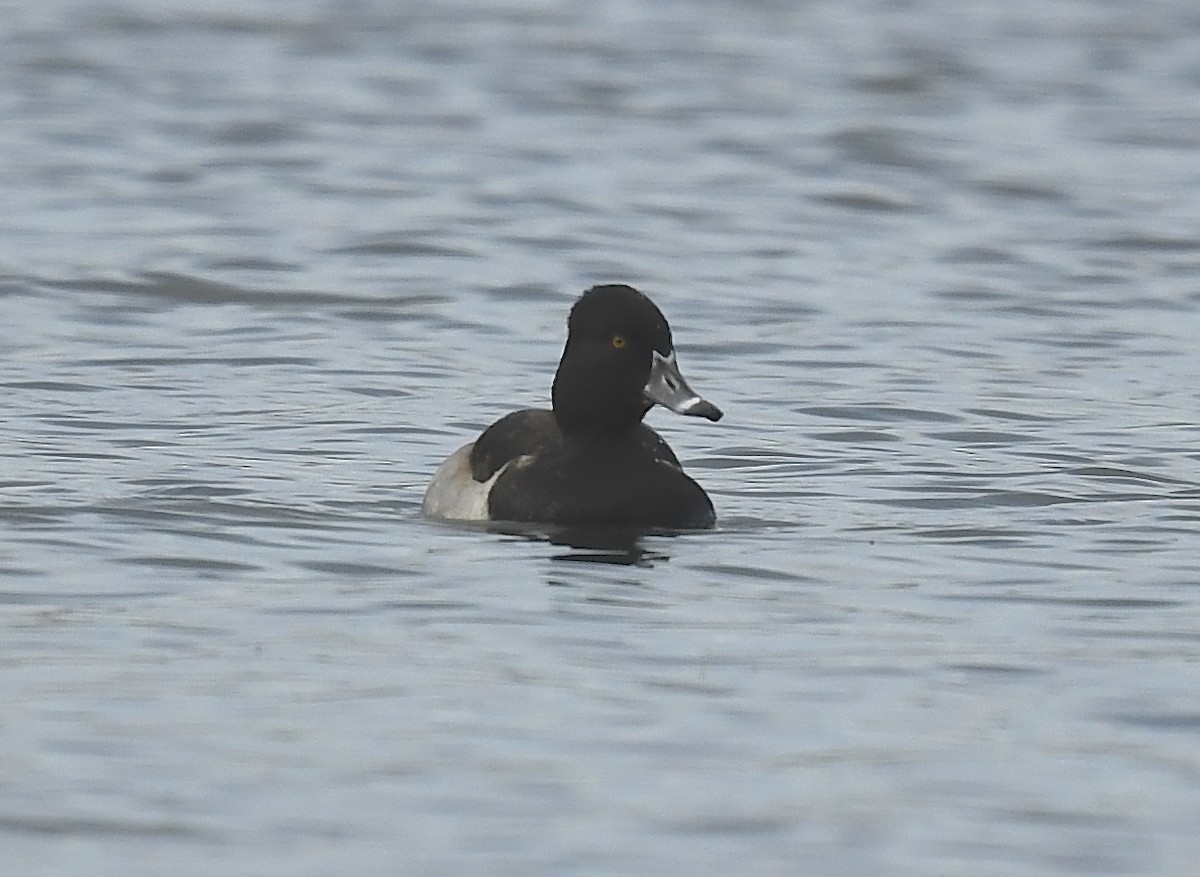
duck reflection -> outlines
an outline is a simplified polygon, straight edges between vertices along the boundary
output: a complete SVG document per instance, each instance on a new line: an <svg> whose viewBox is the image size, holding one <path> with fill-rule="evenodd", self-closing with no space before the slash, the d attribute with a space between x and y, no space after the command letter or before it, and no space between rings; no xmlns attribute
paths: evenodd
<svg viewBox="0 0 1200 877"><path fill-rule="evenodd" d="M560 561L648 567L669 559L669 555L661 550L648 550L643 543L643 538L648 532L639 529L604 527L567 527L554 530L548 534L548 541L553 545L569 548L570 551L554 555L552 559Z"/></svg>
<svg viewBox="0 0 1200 877"><path fill-rule="evenodd" d="M644 545L645 536L668 535L667 531L654 531L643 528L577 525L552 527L506 524L500 526L492 525L489 529L536 542L544 542L570 550L550 556L554 561L649 567L670 559L670 554L662 548L663 540L651 550Z"/></svg>

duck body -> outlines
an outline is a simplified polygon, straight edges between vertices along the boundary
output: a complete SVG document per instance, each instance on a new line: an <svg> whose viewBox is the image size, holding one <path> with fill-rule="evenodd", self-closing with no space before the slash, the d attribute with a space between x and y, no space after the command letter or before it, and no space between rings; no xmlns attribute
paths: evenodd
<svg viewBox="0 0 1200 877"><path fill-rule="evenodd" d="M652 405L662 404L684 414L718 420L722 413L691 390L677 368L669 327L656 306L631 286L611 285L592 288L577 301L570 315L568 340L553 384L553 410L527 409L512 412L489 426L477 440L459 449L439 467L425 495L423 510L430 517L452 520L480 520L674 529L709 528L716 521L713 504L703 489L685 473L670 446L641 420Z"/></svg>

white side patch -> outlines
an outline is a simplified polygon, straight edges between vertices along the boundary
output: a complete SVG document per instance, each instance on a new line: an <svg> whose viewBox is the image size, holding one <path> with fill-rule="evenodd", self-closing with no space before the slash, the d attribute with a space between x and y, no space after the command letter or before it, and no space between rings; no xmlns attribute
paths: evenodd
<svg viewBox="0 0 1200 877"><path fill-rule="evenodd" d="M481 483L474 480L471 473L470 457L474 442L460 448L447 458L435 473L425 494L422 505L422 513L431 518L446 520L479 521L489 520L488 495L493 485L509 464L504 465L486 481Z"/></svg>

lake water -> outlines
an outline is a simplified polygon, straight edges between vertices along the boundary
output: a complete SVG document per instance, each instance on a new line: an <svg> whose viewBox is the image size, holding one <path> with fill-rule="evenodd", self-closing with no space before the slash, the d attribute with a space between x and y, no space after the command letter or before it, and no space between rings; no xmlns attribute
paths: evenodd
<svg viewBox="0 0 1200 877"><path fill-rule="evenodd" d="M46 0L0 13L0 400L0 849L9 875L1012 875L1193 875L1200 856L1200 12L1192 2L613 2L110 2ZM684 374L727 415L718 425L654 411L649 418L715 500L716 530L607 546L430 523L418 514L422 491L439 460L508 409L545 403L573 297L603 281L629 282L648 292L671 318Z"/></svg>

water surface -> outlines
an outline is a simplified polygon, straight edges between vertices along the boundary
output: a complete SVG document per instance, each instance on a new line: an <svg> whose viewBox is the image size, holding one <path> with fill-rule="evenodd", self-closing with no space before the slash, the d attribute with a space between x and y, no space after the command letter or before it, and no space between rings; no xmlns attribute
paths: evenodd
<svg viewBox="0 0 1200 877"><path fill-rule="evenodd" d="M0 839L12 874L771 874L1186 875L1200 856L1200 610L1200 454L1197 449L1200 314L1200 15L1187 3L706 3L210 3L194 10L152 0L96 5L62 0L7 12L0 27L4 172L0 177L0 669ZM418 515L423 487L440 459L508 409L545 403L573 297L600 281L630 282L651 294L671 319L685 374L728 415L717 425L655 412L649 417L716 501L717 530L608 546L428 523Z"/></svg>

